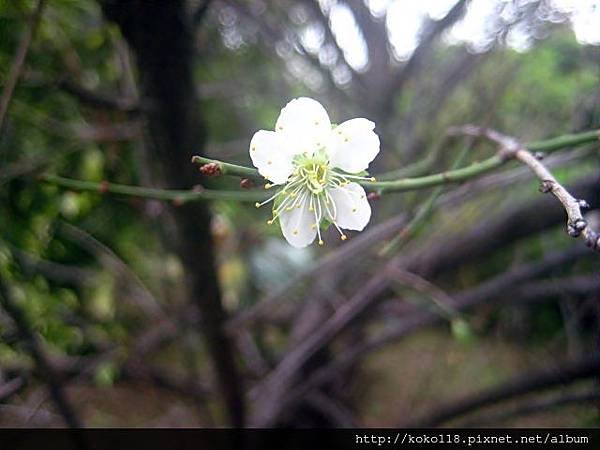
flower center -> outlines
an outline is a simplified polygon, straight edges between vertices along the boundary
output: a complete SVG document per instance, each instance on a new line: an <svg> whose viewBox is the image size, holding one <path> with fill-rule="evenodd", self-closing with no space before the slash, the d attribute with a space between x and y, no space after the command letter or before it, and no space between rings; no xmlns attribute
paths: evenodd
<svg viewBox="0 0 600 450"><path fill-rule="evenodd" d="M320 245L323 245L320 228L321 222L326 220L333 224L340 234L342 241L347 238L340 228L337 223L337 208L330 190L340 188L351 201L355 193L344 188L353 181L365 180L374 181L375 178L343 173L330 167L329 158L323 149L313 155L305 154L298 155L293 159L294 170L283 187L276 193L266 200L260 203L256 203L257 208L273 201L273 217L266 222L271 225L281 214L298 209L314 216L314 222L309 226L316 230ZM300 228L293 228L292 233L296 234L300 233ZM269 189L274 186L266 183L265 188ZM357 207L352 209L353 213L357 211ZM297 221L299 227L300 217Z"/></svg>
<svg viewBox="0 0 600 450"><path fill-rule="evenodd" d="M323 192L329 181L330 170L328 165L328 161L324 161L316 158L311 158L299 163L291 179L297 178L299 182L305 186L313 194L318 195Z"/></svg>

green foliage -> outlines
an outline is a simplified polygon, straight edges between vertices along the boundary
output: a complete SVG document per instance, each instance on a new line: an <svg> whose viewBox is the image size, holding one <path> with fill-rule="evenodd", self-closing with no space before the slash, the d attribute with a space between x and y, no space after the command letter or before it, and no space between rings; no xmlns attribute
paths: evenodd
<svg viewBox="0 0 600 450"><path fill-rule="evenodd" d="M467 320L461 318L457 318L459 319L454 319L450 322L452 335L459 342L465 344L473 342L475 338L475 336Z"/></svg>

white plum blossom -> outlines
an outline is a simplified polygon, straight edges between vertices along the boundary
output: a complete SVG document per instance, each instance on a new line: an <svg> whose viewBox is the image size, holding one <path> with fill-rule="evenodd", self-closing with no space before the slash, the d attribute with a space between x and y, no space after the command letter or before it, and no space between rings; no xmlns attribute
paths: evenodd
<svg viewBox="0 0 600 450"><path fill-rule="evenodd" d="M325 108L318 101L304 97L292 100L282 109L273 131L261 130L255 133L250 144L250 156L259 173L269 181L265 188L280 188L273 196L261 203L256 203L257 208L273 201L273 216L267 223L279 220L284 237L292 246L300 248L311 244L318 236L318 243L322 246L321 229L322 224L333 224L340 234L342 241L348 238L341 229L362 231L370 220L371 210L365 191L356 181L374 179L363 176L369 164L380 151L380 139L374 131L375 123L363 118L352 119L333 127Z"/></svg>

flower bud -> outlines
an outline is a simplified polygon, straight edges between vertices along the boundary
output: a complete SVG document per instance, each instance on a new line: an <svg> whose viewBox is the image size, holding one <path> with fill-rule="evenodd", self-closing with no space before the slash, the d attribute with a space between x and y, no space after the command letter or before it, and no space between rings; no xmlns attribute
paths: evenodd
<svg viewBox="0 0 600 450"><path fill-rule="evenodd" d="M203 175L211 177L221 175L221 169L218 163L208 163L199 167L199 170Z"/></svg>

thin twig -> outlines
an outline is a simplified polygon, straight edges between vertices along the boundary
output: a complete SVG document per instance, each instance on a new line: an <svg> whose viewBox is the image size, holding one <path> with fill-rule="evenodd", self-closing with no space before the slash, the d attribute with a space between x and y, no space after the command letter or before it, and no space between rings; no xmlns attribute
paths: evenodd
<svg viewBox="0 0 600 450"><path fill-rule="evenodd" d="M264 193L253 191L234 191L199 189L200 190L181 190L149 188L112 183L106 181L100 182L95 182L73 179L52 175L39 175L39 180L44 182L75 191L103 193L109 193L128 196L166 201L171 201L178 205L188 202L204 200L226 200L249 201L254 202L265 198Z"/></svg>
<svg viewBox="0 0 600 450"><path fill-rule="evenodd" d="M585 281L578 278L574 284L572 279L564 283L542 281L521 287L520 284L526 281L545 274L557 267L567 265L574 261L591 254L584 248L574 248L567 251L551 254L540 263L522 266L502 274L473 288L453 295L453 306L455 310L460 312L474 307L482 303L491 303L498 300L500 294L504 295L504 299L512 302L516 297L510 289L520 293L518 303L522 304L526 299L524 293L533 294L533 298L564 292L566 287L576 287L578 291L592 292L597 289L600 282L592 278ZM414 331L440 322L441 318L436 314L419 310L412 314L403 316L394 326L371 338L340 353L334 362L322 367L279 400L283 408L288 408L306 396L309 392L335 379L341 371L354 364L366 355L402 338ZM539 292L545 288L548 292ZM510 292L511 296L506 296L506 292Z"/></svg>
<svg viewBox="0 0 600 450"><path fill-rule="evenodd" d="M482 161L473 163L468 166L435 174L412 178L403 178L386 181L360 181L359 183L368 189L386 193L393 192L404 192L424 189L441 185L464 182L490 172L502 166L515 157L503 152L499 152L493 156ZM600 129L580 133L564 135L551 139L529 143L521 146L533 152L552 152L563 148L578 146L597 141L600 135ZM237 176L244 178L262 178L256 169L199 156L193 156L192 162L201 166L211 164L215 175L219 174ZM448 132L465 134L465 127L451 128ZM470 129L481 130L478 126Z"/></svg>
<svg viewBox="0 0 600 450"><path fill-rule="evenodd" d="M559 385L566 385L578 380L596 377L600 371L600 359L596 356L571 364L565 365L557 369L547 369L522 375L512 379L502 385L465 398L458 402L437 407L434 413L417 421L413 426L426 427L437 426L450 420L475 411L485 406L491 405L524 394L538 391Z"/></svg>
<svg viewBox="0 0 600 450"><path fill-rule="evenodd" d="M198 190L169 190L126 185L106 182L94 182L67 178L54 175L47 174L39 176L39 180L62 187L75 190L102 193L108 193L167 201L172 201L176 204L205 200L218 200L257 201L265 198L265 194L255 191L231 191L202 189ZM509 153L505 152L500 153L485 160L463 168L426 176L414 178L407 178L391 181L369 182L361 182L365 187L383 192L400 192L423 189L456 182L460 182L475 178L501 166L507 161L515 157ZM545 141L536 142L526 145L530 151L545 151L549 152L566 147L581 145L591 142L597 141L600 134L600 130L595 130L576 134L566 135ZM261 177L255 169L223 162L199 156L195 156L192 161L200 165L214 164L218 173L244 177ZM600 236L582 228L581 231L589 243L595 243L593 247L598 249ZM574 208L572 212L575 226L582 226L581 222L577 220L576 211ZM556 196L558 191L562 197L566 194L559 190L559 185L553 188Z"/></svg>
<svg viewBox="0 0 600 450"><path fill-rule="evenodd" d="M135 99L128 98L112 97L97 93L83 87L68 79L64 78L56 81L56 86L71 95L77 98L82 104L101 109L119 111L135 115L140 113L142 109Z"/></svg>
<svg viewBox="0 0 600 450"><path fill-rule="evenodd" d="M0 98L0 132L2 129L5 117L12 97L19 78L22 72L26 58L28 52L39 23L45 2L45 0L39 0L32 14L27 27L23 34L18 46L4 89Z"/></svg>
<svg viewBox="0 0 600 450"><path fill-rule="evenodd" d="M499 145L499 154L508 159L515 159L526 165L536 176L541 182L540 192L552 193L562 205L567 215L567 233L572 237L582 236L587 246L600 252L600 234L591 228L583 217L582 209L589 207L585 201L574 198L544 165L526 146L513 137L505 135L495 130L469 125L456 129L458 132L472 136L483 137Z"/></svg>
<svg viewBox="0 0 600 450"><path fill-rule="evenodd" d="M339 247L322 258L305 271L294 276L281 287L274 291L253 305L241 311L235 316L230 319L226 326L227 331L234 334L243 326L247 326L272 311L281 299L285 297L287 302L291 290L303 280L310 278L316 274L328 272L334 267L339 269L343 266L356 261L356 256L363 254L370 249L377 243L389 237L405 224L406 220L405 215L398 215L373 227L351 240L345 245Z"/></svg>
<svg viewBox="0 0 600 450"><path fill-rule="evenodd" d="M485 414L479 414L474 418L461 424L462 427L468 427L495 426L507 420L513 420L518 417L535 414L564 406L575 404L579 406L585 403L594 403L600 400L600 392L596 387L583 393L553 395L552 397L534 401L497 412Z"/></svg>
<svg viewBox="0 0 600 450"><path fill-rule="evenodd" d="M422 277L418 275L402 269L398 267L387 267L390 272L391 279L398 282L402 285L428 296L439 309L443 316L448 319L452 319L458 316L458 312L454 306L455 301L452 296L436 285Z"/></svg>
<svg viewBox="0 0 600 450"><path fill-rule="evenodd" d="M338 309L333 316L324 323L310 336L294 348L289 350L277 366L251 394L257 401L256 411L253 423L254 426L267 426L272 425L283 408L282 396L291 385L305 363L321 349L326 346L360 316L378 297L381 292L387 285L388 274L383 270L374 277L347 302Z"/></svg>
<svg viewBox="0 0 600 450"><path fill-rule="evenodd" d="M55 370L37 337L30 327L24 313L18 304L14 300L8 286L5 285L4 281L0 276L0 304L14 322L23 341L28 346L32 356L36 364L39 374L47 384L52 398L67 425L72 428L77 428L81 427L81 422L73 407L68 399L61 382Z"/></svg>
<svg viewBox="0 0 600 450"><path fill-rule="evenodd" d="M16 393L26 385L26 381L22 375L17 377L13 378L6 382L0 385L0 402L6 402L9 397Z"/></svg>
<svg viewBox="0 0 600 450"><path fill-rule="evenodd" d="M379 256L386 256L399 249L402 243L406 242L418 232L424 225L434 211L438 199L442 194L444 190L444 186L438 186L430 193L427 199L423 202L410 222L402 229L400 233L386 244L379 252ZM452 169L458 168L463 162L472 146L472 141L468 146L461 150L455 159L452 165ZM443 143L447 141L448 137L446 137Z"/></svg>
<svg viewBox="0 0 600 450"><path fill-rule="evenodd" d="M196 28L200 26L205 18L213 0L202 0L201 4L198 6L191 16L192 27Z"/></svg>

